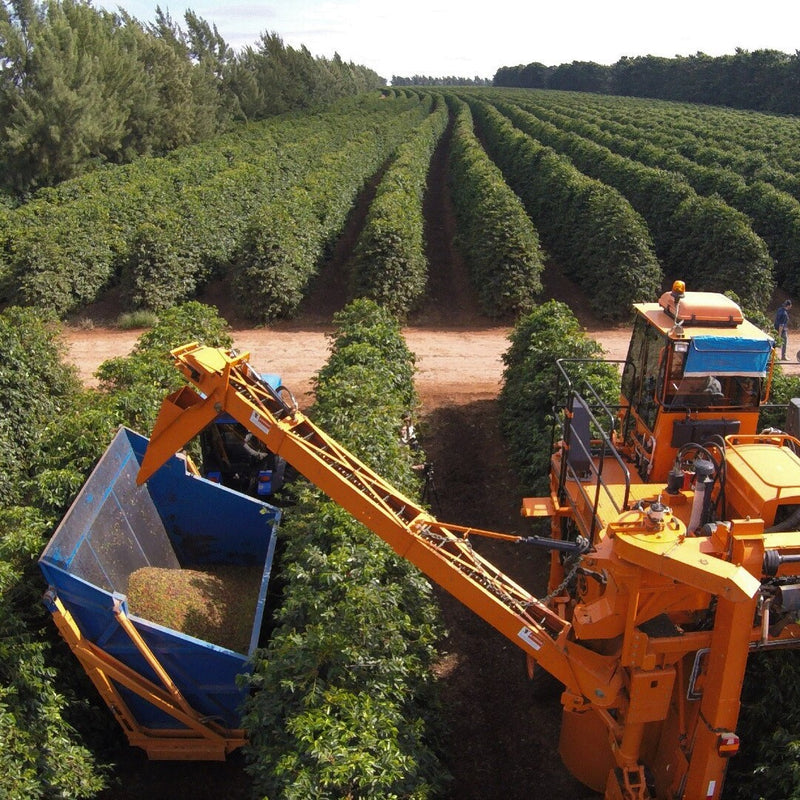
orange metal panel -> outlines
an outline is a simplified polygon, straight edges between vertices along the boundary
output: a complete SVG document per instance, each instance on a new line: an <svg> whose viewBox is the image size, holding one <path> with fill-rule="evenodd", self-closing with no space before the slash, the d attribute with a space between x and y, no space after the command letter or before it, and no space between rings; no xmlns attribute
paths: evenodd
<svg viewBox="0 0 800 800"><path fill-rule="evenodd" d="M701 323L736 325L743 322L744 318L740 306L729 298L719 293L713 292L691 291L683 294L680 298L678 309L678 319L688 324ZM665 292L659 300L658 305L667 311L670 317L675 318L676 306L676 296L671 292Z"/></svg>
<svg viewBox="0 0 800 800"><path fill-rule="evenodd" d="M709 542L703 538L682 538L672 535L618 532L617 537L617 552L623 558L658 574L670 577L677 581L707 592L738 602L747 601L756 596L760 587L760 582L744 568L720 558L710 551Z"/></svg>
<svg viewBox="0 0 800 800"><path fill-rule="evenodd" d="M551 517L555 514L555 505L552 497L537 497L535 498L523 498L521 510L521 515L526 518Z"/></svg>
<svg viewBox="0 0 800 800"><path fill-rule="evenodd" d="M634 670L631 675L629 691L630 695L630 705L626 720L627 723L638 723L662 720L666 718L675 681L676 672L673 666L650 671Z"/></svg>
<svg viewBox="0 0 800 800"><path fill-rule="evenodd" d="M696 332L708 333L712 331L714 336L725 337L740 337L765 338L766 334L746 319L739 323L731 326L715 326L711 327L706 323L686 319L681 327L682 331L679 338L690 337ZM675 330L675 320L665 312L658 303L639 303L634 305L635 311L645 317L658 330L665 336L670 336ZM670 338L676 338L675 334ZM685 301L681 301L682 306Z"/></svg>
<svg viewBox="0 0 800 800"><path fill-rule="evenodd" d="M792 447L800 448L800 443L788 436L732 436L727 438L726 464L728 472L727 493L729 501L737 517L753 517L763 519L767 526L773 523L778 504L800 504L800 458Z"/></svg>
<svg viewBox="0 0 800 800"><path fill-rule="evenodd" d="M755 609L756 600L746 603L733 603L719 599L699 718L683 796L687 798L716 798L720 796L728 759L718 753L717 743L720 732L734 730L738 719L741 689L748 653L748 641Z"/></svg>
<svg viewBox="0 0 800 800"><path fill-rule="evenodd" d="M577 779L597 792L604 792L609 773L614 768L615 762L611 748L608 721L593 708L589 707L582 711L576 712L565 710L562 714L562 719L559 740L559 753L566 767Z"/></svg>

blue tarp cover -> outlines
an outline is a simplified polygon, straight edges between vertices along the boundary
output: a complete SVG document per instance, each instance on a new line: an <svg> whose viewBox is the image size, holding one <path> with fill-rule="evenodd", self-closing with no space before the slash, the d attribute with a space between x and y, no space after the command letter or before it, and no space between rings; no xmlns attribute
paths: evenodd
<svg viewBox="0 0 800 800"><path fill-rule="evenodd" d="M768 339L757 339L738 337L708 336L696 336L691 340L684 371L684 376L732 375L765 377L774 342Z"/></svg>

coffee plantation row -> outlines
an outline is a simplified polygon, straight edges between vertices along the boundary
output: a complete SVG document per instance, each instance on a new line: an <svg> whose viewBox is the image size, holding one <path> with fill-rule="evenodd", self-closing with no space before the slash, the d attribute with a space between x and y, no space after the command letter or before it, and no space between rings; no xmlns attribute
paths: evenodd
<svg viewBox="0 0 800 800"><path fill-rule="evenodd" d="M727 155L706 145L711 133L710 128L698 132L693 142L687 142L687 136L675 137L670 127L646 130L633 125L623 125L612 119L602 118L567 105L554 108L553 104L525 102L524 107L540 119L595 143L615 153L650 166L682 175L699 195L708 196L718 194L724 201L750 218L754 231L763 238L775 263L777 281L794 294L800 286L798 274L791 267L800 263L800 203L797 198L800 188L794 175L791 183L783 179L786 174L776 166L765 164L763 154L739 147L740 157L735 160L736 144L729 142Z"/></svg>
<svg viewBox="0 0 800 800"><path fill-rule="evenodd" d="M715 196L699 196L687 181L678 175L653 168L615 153L589 140L540 119L517 105L502 103L501 108L517 126L536 139L564 154L584 173L620 191L647 223L658 258L668 276L689 275L698 288L734 288L747 305L762 307L769 301L773 287L772 262L764 242L753 230L747 218Z"/></svg>
<svg viewBox="0 0 800 800"><path fill-rule="evenodd" d="M426 116L430 101L399 99L390 106L371 97L358 101L346 101L330 112L318 114L287 114L266 122L252 124L202 145L181 149L164 159L141 159L124 167L106 168L37 194L30 202L12 211L0 212L0 283L3 299L17 304L46 306L62 316L96 299L110 285L121 285L130 305L161 309L190 298L214 274L243 258L242 239L257 237L259 221L268 211L277 217L308 212L318 216L323 229L330 210L308 207L343 191L335 177L338 170L353 170L365 180L406 134ZM291 196L309 194L291 205ZM350 142L349 152L340 152Z"/></svg>
<svg viewBox="0 0 800 800"><path fill-rule="evenodd" d="M481 135L486 140L489 154L495 159L509 184L519 195L541 236L545 251L561 264L564 272L585 290L598 316L611 320L628 316L631 302L653 295L660 283L661 273L646 225L627 200L617 190L583 174L566 159L517 128L496 108L485 101L471 104Z"/></svg>
<svg viewBox="0 0 800 800"><path fill-rule="evenodd" d="M450 155L451 193L458 222L459 237L458 244L470 269L484 312L490 316L501 310L510 310L517 313L528 311L541 291L541 275L544 265L538 234L519 197L504 180L502 173L484 150L474 132L472 115L468 105L452 96L450 100L455 119Z"/></svg>
<svg viewBox="0 0 800 800"><path fill-rule="evenodd" d="M763 114L557 92L473 89L431 91L396 89L344 101L323 112L282 115L161 158L142 158L126 166L106 167L38 193L18 207L0 206L0 303L49 308L63 319L115 290L127 308L158 311L200 295L209 281L222 279L246 317L259 323L294 314L357 204L374 195L345 280L352 296L371 296L400 316L410 313L424 294L428 271L422 204L429 161L438 145L450 150L449 187L457 219L456 240L471 268L486 314L509 317L534 307L544 265L550 258L592 298L597 315L610 320L627 318L630 302L651 298L664 283L677 277L689 278L694 289L732 289L747 307L765 309L776 283L790 293L800 289L800 206L782 165L800 157L790 138L796 122Z"/></svg>
<svg viewBox="0 0 800 800"><path fill-rule="evenodd" d="M274 629L265 648L256 654L250 683L254 690L244 720L249 737L248 758L256 796L301 800L311 797L434 797L440 794L447 774L435 745L442 733L433 668L443 630L430 584L424 576L343 509L309 487L279 529L283 548L279 568L284 587ZM419 404L413 384L414 360L393 317L368 299L355 301L336 315L330 358L315 379L315 404L309 412L321 427L363 461L411 495L419 488L419 473L413 471L409 451L397 437L398 425L404 411Z"/></svg>
<svg viewBox="0 0 800 800"><path fill-rule="evenodd" d="M726 166L750 180L764 180L796 196L800 188L800 156L797 120L793 117L773 116L727 109L640 99L583 95L578 103L576 95L565 94L560 100L551 96L550 105L554 110L572 114L603 125L632 126L648 139L679 151L699 164Z"/></svg>
<svg viewBox="0 0 800 800"><path fill-rule="evenodd" d="M398 315L405 315L424 293L427 277L427 263L424 251L423 199L430 159L447 125L447 108L441 96L436 96L433 112L397 150L382 176L356 247L352 284L355 295L371 298Z"/></svg>

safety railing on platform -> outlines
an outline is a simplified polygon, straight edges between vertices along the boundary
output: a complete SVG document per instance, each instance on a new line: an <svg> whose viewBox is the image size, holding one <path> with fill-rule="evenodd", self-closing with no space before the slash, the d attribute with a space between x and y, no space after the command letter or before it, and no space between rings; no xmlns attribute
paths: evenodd
<svg viewBox="0 0 800 800"><path fill-rule="evenodd" d="M557 405L554 409L553 442L554 451L560 442L562 452L558 488L559 503L570 502L566 486L568 480L573 481L587 508L592 509L588 529L588 538L593 539L598 520L597 512L603 493L619 514L627 507L630 493L630 472L613 441L613 435L619 420L619 411L624 407L608 405L587 378L581 377L578 385L568 372L568 365L582 363L598 363L590 359L559 359L556 363L558 369L555 396ZM619 503L602 476L607 456L617 464L624 482L623 501ZM607 421L602 424L593 410L597 409ZM625 361L610 360L604 363L621 364ZM591 397L592 403L588 402L584 394ZM583 516L574 508L577 518Z"/></svg>

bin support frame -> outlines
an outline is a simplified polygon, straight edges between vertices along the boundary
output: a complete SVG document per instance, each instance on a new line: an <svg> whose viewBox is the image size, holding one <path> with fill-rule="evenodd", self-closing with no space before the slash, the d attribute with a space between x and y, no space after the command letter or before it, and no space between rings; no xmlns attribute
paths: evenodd
<svg viewBox="0 0 800 800"><path fill-rule="evenodd" d="M150 760L208 760L223 761L232 752L247 743L245 730L223 728L191 707L167 672L136 630L119 603L115 602L114 617L162 682L163 687L147 679L84 637L71 614L51 587L44 597L44 603L50 612L61 635L80 662L88 676L124 730L130 744L143 749ZM138 722L115 686L115 682L136 694L174 719L185 727L170 729L155 729L143 726Z"/></svg>

